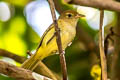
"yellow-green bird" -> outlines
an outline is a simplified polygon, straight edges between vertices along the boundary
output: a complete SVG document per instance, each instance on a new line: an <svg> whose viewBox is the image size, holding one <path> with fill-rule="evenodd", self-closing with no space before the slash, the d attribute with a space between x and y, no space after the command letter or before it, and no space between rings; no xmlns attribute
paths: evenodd
<svg viewBox="0 0 120 80"><path fill-rule="evenodd" d="M58 46L57 48L56 38L54 24L52 24L44 33L42 37L41 36L41 40L39 46L36 51L35 54L34 54L27 60L23 63L21 67L26 69L33 70L34 70L39 63L39 61L44 59L45 57L49 56L58 52ZM85 16L81 14L80 14L75 11L69 10L65 11L60 15L60 16L57 21L59 29L60 29L60 33L62 45L63 50L65 50L65 48L69 45L67 44L71 43L74 38L76 34L76 26L79 19L80 18Z"/></svg>

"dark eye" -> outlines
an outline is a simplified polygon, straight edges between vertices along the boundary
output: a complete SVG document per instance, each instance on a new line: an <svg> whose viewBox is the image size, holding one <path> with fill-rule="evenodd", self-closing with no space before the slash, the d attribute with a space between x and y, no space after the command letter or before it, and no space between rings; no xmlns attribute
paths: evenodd
<svg viewBox="0 0 120 80"><path fill-rule="evenodd" d="M71 18L72 16L72 14L68 14L68 17Z"/></svg>

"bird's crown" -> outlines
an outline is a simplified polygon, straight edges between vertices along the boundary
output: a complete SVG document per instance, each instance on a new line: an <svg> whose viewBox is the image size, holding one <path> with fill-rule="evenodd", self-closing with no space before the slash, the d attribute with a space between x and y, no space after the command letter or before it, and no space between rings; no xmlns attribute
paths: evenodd
<svg viewBox="0 0 120 80"><path fill-rule="evenodd" d="M78 12L71 10L67 10L65 11L61 14L59 18L66 18L70 19L75 18L85 17L85 15L81 14L78 13Z"/></svg>

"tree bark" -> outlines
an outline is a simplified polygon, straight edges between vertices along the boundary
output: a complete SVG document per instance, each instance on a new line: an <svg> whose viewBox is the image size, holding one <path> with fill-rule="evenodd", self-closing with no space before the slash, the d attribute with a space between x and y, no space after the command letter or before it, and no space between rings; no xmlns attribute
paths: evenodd
<svg viewBox="0 0 120 80"><path fill-rule="evenodd" d="M0 73L4 74L8 76L16 79L17 80L38 80L38 78L35 77L35 73L29 70L23 69L24 68L19 68L11 64L5 63L7 62L0 61ZM51 80L49 78L42 76L41 77L38 73L37 76L39 76L39 79L43 80Z"/></svg>

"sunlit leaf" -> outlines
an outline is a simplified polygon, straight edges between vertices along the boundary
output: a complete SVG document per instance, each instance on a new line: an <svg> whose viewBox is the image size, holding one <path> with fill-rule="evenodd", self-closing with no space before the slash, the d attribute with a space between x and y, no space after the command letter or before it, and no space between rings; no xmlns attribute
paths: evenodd
<svg viewBox="0 0 120 80"><path fill-rule="evenodd" d="M0 35L2 31L2 24L3 24L0 20Z"/></svg>
<svg viewBox="0 0 120 80"><path fill-rule="evenodd" d="M11 32L15 34L20 34L21 35L25 33L26 29L26 25L25 21L23 17L18 16L13 19L12 20L10 24L10 32Z"/></svg>
<svg viewBox="0 0 120 80"><path fill-rule="evenodd" d="M36 34L33 30L29 30L29 40L34 43L39 43L40 39L41 38L37 35Z"/></svg>
<svg viewBox="0 0 120 80"><path fill-rule="evenodd" d="M25 56L27 55L25 54L27 49L26 43L17 35L12 33L6 33L3 38L4 43L5 45L5 49L12 52L18 54L16 55ZM8 34L9 34L9 35L8 36Z"/></svg>
<svg viewBox="0 0 120 80"><path fill-rule="evenodd" d="M24 6L30 1L28 0L4 0L7 2L13 5L20 6Z"/></svg>
<svg viewBox="0 0 120 80"><path fill-rule="evenodd" d="M3 46L3 43L1 42L3 42L0 36L0 48L4 47Z"/></svg>
<svg viewBox="0 0 120 80"><path fill-rule="evenodd" d="M95 80L100 80L101 78L101 68L97 63L95 66L94 64L91 70L91 75L94 79Z"/></svg>

